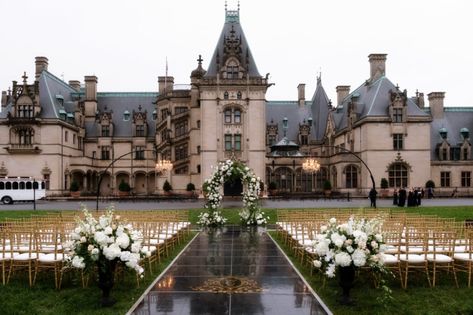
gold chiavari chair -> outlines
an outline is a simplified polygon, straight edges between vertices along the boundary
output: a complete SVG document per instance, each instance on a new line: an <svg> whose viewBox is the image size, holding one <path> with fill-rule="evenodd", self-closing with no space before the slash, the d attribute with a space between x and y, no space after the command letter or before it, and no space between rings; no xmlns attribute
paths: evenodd
<svg viewBox="0 0 473 315"><path fill-rule="evenodd" d="M429 273L427 256L428 248L428 235L426 231L420 227L413 226L409 226L404 230L405 244L401 246L401 253L399 256L401 263L401 269L404 277L403 284L405 290L407 287L409 271L410 272L418 270L425 272L425 274L430 288L431 285Z"/></svg>
<svg viewBox="0 0 473 315"><path fill-rule="evenodd" d="M456 270L458 271L467 273L467 279L468 287L471 287L473 268L473 230L465 230L466 250L465 252L458 253L454 253L453 258L454 256L454 265Z"/></svg>
<svg viewBox="0 0 473 315"><path fill-rule="evenodd" d="M439 228L436 230L432 230L429 239L429 251L427 255L427 259L432 270L432 286L435 287L436 281L436 275L438 270L445 269L449 274L451 270L454 277L455 283L458 288L458 283L455 270L453 257L455 245L456 235L454 231L444 230Z"/></svg>
<svg viewBox="0 0 473 315"><path fill-rule="evenodd" d="M54 273L56 290L61 288L63 262L65 258L62 249L61 237L59 232L60 228L58 225L54 225L47 228L38 229L35 233L36 245L36 249L35 272L33 283L35 283L39 271L43 269L48 270L52 269Z"/></svg>
<svg viewBox="0 0 473 315"><path fill-rule="evenodd" d="M36 250L36 243L34 233L34 224L30 221L24 221L26 222L19 223L14 226L11 226L9 232L11 261L7 279L7 284L15 270L15 269L27 267L29 282L30 288L33 284L33 276L32 278L33 268L37 257Z"/></svg>

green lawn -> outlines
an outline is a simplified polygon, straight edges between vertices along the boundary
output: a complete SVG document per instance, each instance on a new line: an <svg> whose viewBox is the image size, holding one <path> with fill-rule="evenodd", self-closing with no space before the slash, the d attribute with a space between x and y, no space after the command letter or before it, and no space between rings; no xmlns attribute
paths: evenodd
<svg viewBox="0 0 473 315"><path fill-rule="evenodd" d="M436 288L429 288L423 276L418 279L412 278L407 290L401 289L398 279L391 279L387 282L392 290L393 301L381 302L382 296L381 291L374 289L370 281L362 280L367 277L360 277L351 295L356 299L356 306L348 308L338 305L337 301L339 290L336 280L327 280L324 285L321 276L310 276L309 269L295 262L296 266L306 278L310 284L335 314L468 314L473 314L473 288L467 289L465 275L459 273L460 289L455 288L453 280L447 275L442 275ZM181 244L159 267L154 275L147 274L141 283L141 287L137 289L134 274L128 274L114 286L112 294L118 301L112 308L103 310L99 306L99 300L100 292L94 281L90 282L89 287L85 289L81 287L77 277L70 273L65 277L62 291L54 290L54 280L42 273L35 286L30 289L27 284L27 279L16 276L5 286L0 286L0 314L124 314L141 295L146 288L185 245ZM473 206L469 207L434 207L404 208L403 211L424 214L434 214L444 217L454 217L459 220L473 218ZM23 217L45 214L53 211L0 211L0 221L6 218ZM239 224L238 209L224 209L223 213L228 219L230 224ZM264 211L270 218L268 223L276 223L277 209L265 209ZM190 222L195 223L201 210L190 210ZM392 211L400 211L397 207Z"/></svg>

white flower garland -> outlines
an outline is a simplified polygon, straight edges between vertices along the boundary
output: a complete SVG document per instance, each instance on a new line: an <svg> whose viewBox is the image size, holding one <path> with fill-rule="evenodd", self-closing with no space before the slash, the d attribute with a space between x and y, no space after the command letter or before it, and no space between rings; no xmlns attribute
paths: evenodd
<svg viewBox="0 0 473 315"><path fill-rule="evenodd" d="M207 202L204 207L209 210L200 214L198 223L205 226L214 225L223 225L226 221L219 210L221 203L222 197L220 193L220 188L226 181L232 177L240 177L244 185L246 185L246 189L243 193L243 200L245 208L241 210L239 214L242 222L248 225L257 225L266 224L266 219L260 209L259 205L260 183L261 179L254 174L250 168L238 161L227 160L218 164L210 178L206 180L204 184Z"/></svg>

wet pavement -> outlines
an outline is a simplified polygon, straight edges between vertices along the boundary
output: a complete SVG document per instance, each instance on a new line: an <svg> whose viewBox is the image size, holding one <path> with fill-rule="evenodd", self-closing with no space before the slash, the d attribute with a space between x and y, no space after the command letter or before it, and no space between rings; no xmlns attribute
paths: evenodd
<svg viewBox="0 0 473 315"><path fill-rule="evenodd" d="M131 314L139 315L144 314L243 314L247 315L266 314L331 314L299 276L283 254L263 229L230 226L200 233L163 275L158 279Z"/></svg>

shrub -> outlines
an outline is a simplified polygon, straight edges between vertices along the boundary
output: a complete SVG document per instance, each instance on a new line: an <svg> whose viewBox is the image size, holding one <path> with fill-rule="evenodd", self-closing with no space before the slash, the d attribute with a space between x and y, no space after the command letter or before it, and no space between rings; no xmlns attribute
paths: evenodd
<svg viewBox="0 0 473 315"><path fill-rule="evenodd" d="M75 192L79 191L80 187L78 182L76 181L72 181L70 185L70 190L71 192Z"/></svg>
<svg viewBox="0 0 473 315"><path fill-rule="evenodd" d="M269 183L268 188L270 190L276 190L277 188L277 184L273 181Z"/></svg>
<svg viewBox="0 0 473 315"><path fill-rule="evenodd" d="M119 191L125 192L129 192L131 189L130 185L122 179L118 187Z"/></svg>
<svg viewBox="0 0 473 315"><path fill-rule="evenodd" d="M188 183L186 187L186 191L195 191L195 185L192 183Z"/></svg>
<svg viewBox="0 0 473 315"><path fill-rule="evenodd" d="M434 181L430 180L428 180L425 185L426 188L435 188L435 184Z"/></svg>
<svg viewBox="0 0 473 315"><path fill-rule="evenodd" d="M202 191L206 193L208 192L209 186L208 182L204 182L204 184L202 186Z"/></svg>
<svg viewBox="0 0 473 315"><path fill-rule="evenodd" d="M325 181L323 186L324 190L330 190L332 189L332 185L330 181L328 180Z"/></svg>
<svg viewBox="0 0 473 315"><path fill-rule="evenodd" d="M380 185L382 189L387 189L388 187L388 180L385 178L381 178L381 180Z"/></svg>
<svg viewBox="0 0 473 315"><path fill-rule="evenodd" d="M165 192L169 192L172 191L172 187L170 183L166 180L163 185L163 189Z"/></svg>

